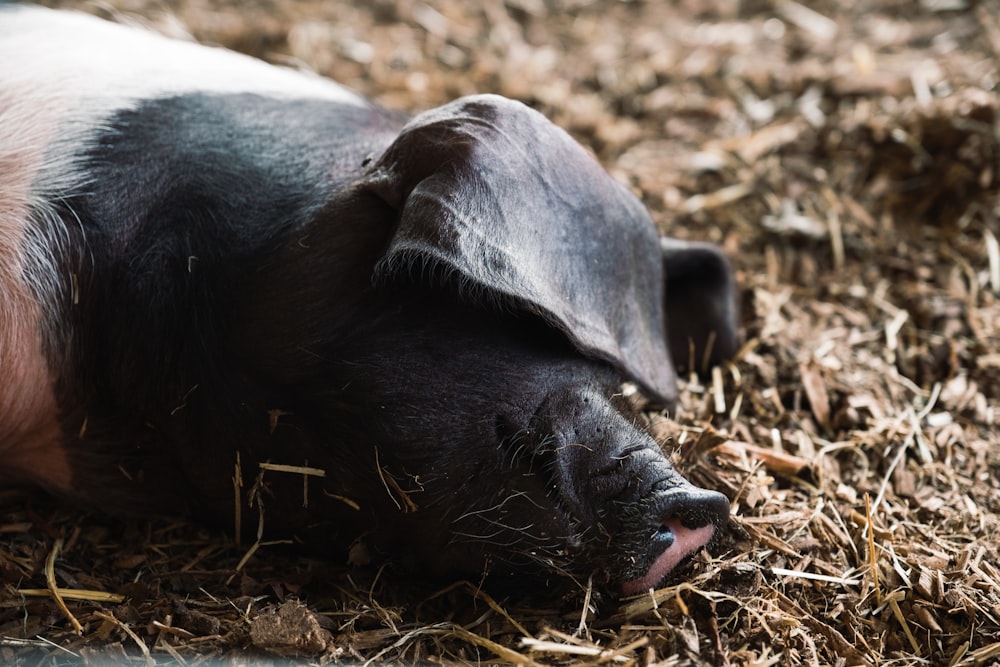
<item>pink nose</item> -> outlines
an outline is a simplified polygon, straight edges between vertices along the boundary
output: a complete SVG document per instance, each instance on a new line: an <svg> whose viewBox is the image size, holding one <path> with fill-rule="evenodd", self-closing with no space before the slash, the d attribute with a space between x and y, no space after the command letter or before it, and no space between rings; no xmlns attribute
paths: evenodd
<svg viewBox="0 0 1000 667"><path fill-rule="evenodd" d="M665 522L660 532L668 532L674 537L672 542L653 563L645 575L640 578L623 583L623 592L627 595L639 594L654 587L686 557L694 553L706 545L713 536L715 529L714 524L709 524L693 529L685 528L679 518L674 517Z"/></svg>

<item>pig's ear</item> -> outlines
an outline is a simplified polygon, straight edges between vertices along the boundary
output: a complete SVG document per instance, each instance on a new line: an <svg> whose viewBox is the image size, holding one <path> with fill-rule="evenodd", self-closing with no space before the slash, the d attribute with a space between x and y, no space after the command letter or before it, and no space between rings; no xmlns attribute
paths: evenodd
<svg viewBox="0 0 1000 667"><path fill-rule="evenodd" d="M453 277L468 295L536 313L565 334L583 354L608 361L665 405L676 399L676 380L665 344L662 256L654 226L640 202L607 174L590 153L538 113L517 102L491 95L462 99L414 118L370 169L361 186L377 195L398 212L398 226L375 273L380 282L435 272Z"/></svg>
<svg viewBox="0 0 1000 667"><path fill-rule="evenodd" d="M737 352L736 306L734 280L729 262L716 245L688 242L662 237L661 244L666 284L666 303L668 338L671 355L678 370L683 373L693 371L703 373L723 361L732 358Z"/></svg>

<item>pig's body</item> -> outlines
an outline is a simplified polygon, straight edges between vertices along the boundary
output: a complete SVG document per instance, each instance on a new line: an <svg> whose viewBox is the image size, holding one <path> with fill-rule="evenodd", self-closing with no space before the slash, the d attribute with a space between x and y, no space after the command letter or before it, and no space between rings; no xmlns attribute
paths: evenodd
<svg viewBox="0 0 1000 667"><path fill-rule="evenodd" d="M550 572L589 575L631 593L656 584L682 557L704 545L727 513L725 497L689 486L674 470L617 395L622 380L634 381L668 407L676 398L663 309L670 310L669 340L698 359L714 339L713 360L732 351L734 338L729 269L715 249L660 240L641 205L565 134L521 104L493 96L466 98L411 119L387 112L329 81L269 66L229 52L174 41L73 14L0 4L0 474L113 510L188 513L231 526L236 495L248 530L263 511L265 536L288 536L341 554L353 543L433 573ZM309 469L290 473L261 463Z"/></svg>

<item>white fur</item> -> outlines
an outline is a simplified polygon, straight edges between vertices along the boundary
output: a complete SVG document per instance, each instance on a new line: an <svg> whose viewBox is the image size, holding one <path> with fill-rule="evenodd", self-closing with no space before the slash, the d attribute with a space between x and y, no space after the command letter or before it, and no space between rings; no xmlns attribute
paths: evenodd
<svg viewBox="0 0 1000 667"><path fill-rule="evenodd" d="M46 245L27 242L26 230L33 200L34 184L47 159L47 147L54 138L58 121L64 110L61 105L49 105L35 87L7 86L0 83L0 475L32 480L57 489L68 489L71 478L67 461L59 446L60 432L50 370L43 349L42 324L45 320L45 306L54 304L62 277L56 274L51 249ZM13 66L9 60L0 69L0 81Z"/></svg>
<svg viewBox="0 0 1000 667"><path fill-rule="evenodd" d="M147 30L131 28L75 12L55 11L37 7L15 5L0 10L0 87L29 83L76 98L132 99L195 91L209 91L223 93L252 92L286 98L321 98L345 104L366 105L365 100L352 91L319 76L270 65L256 59L230 51L167 38Z"/></svg>
<svg viewBox="0 0 1000 667"><path fill-rule="evenodd" d="M12 159L23 168L0 171L0 212L32 205L37 209L52 201L78 193L86 184L86 175L74 173L73 157L114 112L133 107L139 100L193 92L250 93L285 99L322 99L341 104L367 106L369 102L355 93L322 77L275 66L232 51L171 39L143 29L126 27L76 12L58 11L32 6L0 5L0 166ZM24 184L11 190L5 187L10 179L23 180L30 171L30 196ZM10 234L11 221L0 221L0 234ZM11 201L17 196L31 197L16 204Z"/></svg>

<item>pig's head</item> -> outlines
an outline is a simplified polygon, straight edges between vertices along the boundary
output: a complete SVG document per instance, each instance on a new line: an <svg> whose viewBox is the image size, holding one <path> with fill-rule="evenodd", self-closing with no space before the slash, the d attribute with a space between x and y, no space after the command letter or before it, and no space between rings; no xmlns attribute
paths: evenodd
<svg viewBox="0 0 1000 667"><path fill-rule="evenodd" d="M370 167L350 196L382 211L388 238L378 244L373 305L337 346L315 354L331 361L323 370L321 392L311 388L322 432L341 445L324 498L332 506L346 499L361 510L341 509L346 519L313 522L314 530L344 532L352 516L365 551L388 554L412 567L437 574L565 574L632 594L654 586L686 556L703 547L729 516L726 497L694 486L677 473L621 392L622 382L635 382L648 398L670 410L677 400L675 364L692 369L734 353L733 281L726 259L712 246L660 240L644 207L569 136L523 105L487 96L465 99L417 117Z"/></svg>
<svg viewBox="0 0 1000 667"><path fill-rule="evenodd" d="M726 259L712 246L660 240L643 206L570 137L524 106L493 96L459 101L415 119L369 171L368 186L397 212L398 222L375 276L384 287L417 282L430 286L402 299L399 324L413 335L392 360L406 375L383 368L366 377L390 379L371 393L382 398L383 423L393 431L389 456L402 476L420 471L414 503L425 502L405 523L416 531L399 530L415 560L447 571L491 566L521 573L533 565L597 579L632 594L657 584L681 559L705 545L728 516L728 500L719 493L696 488L678 474L620 394L622 381L634 381L652 398L670 409L676 400L674 361L688 369L725 358L735 350L732 277Z"/></svg>

